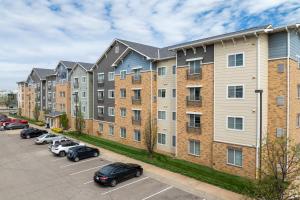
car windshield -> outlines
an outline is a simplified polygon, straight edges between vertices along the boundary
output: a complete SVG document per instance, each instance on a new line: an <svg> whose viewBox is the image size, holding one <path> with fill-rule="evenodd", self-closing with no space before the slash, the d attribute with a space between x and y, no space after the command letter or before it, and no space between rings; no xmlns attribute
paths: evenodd
<svg viewBox="0 0 300 200"><path fill-rule="evenodd" d="M109 166L106 166L100 169L100 173L103 174L107 175L111 174L111 172L116 168L112 166L107 165Z"/></svg>
<svg viewBox="0 0 300 200"><path fill-rule="evenodd" d="M47 136L47 134L44 134L40 136L37 138L41 139Z"/></svg>

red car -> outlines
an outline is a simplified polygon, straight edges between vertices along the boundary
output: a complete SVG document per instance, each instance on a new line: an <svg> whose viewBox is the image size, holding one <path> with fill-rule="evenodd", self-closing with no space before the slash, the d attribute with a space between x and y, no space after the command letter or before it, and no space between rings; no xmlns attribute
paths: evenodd
<svg viewBox="0 0 300 200"><path fill-rule="evenodd" d="M11 123L16 123L16 122L24 124L28 124L28 121L26 120L18 119L7 118L0 120L0 126L5 126Z"/></svg>

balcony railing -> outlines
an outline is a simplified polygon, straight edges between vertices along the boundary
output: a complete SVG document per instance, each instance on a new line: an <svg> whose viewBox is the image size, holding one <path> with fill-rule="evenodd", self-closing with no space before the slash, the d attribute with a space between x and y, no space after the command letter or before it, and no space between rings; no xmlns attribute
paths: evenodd
<svg viewBox="0 0 300 200"><path fill-rule="evenodd" d="M141 118L138 118L132 117L132 124L135 125L141 125Z"/></svg>
<svg viewBox="0 0 300 200"><path fill-rule="evenodd" d="M186 70L186 76L187 80L198 80L202 79L202 69L201 67L199 73L191 73L189 69Z"/></svg>
<svg viewBox="0 0 300 200"><path fill-rule="evenodd" d="M104 103L104 98L99 99L101 98L99 98L97 99L98 103Z"/></svg>
<svg viewBox="0 0 300 200"><path fill-rule="evenodd" d="M133 96L132 99L132 104L135 105L141 105L141 98L137 98Z"/></svg>
<svg viewBox="0 0 300 200"><path fill-rule="evenodd" d="M104 115L102 114L98 114L98 119L100 120L104 120Z"/></svg>
<svg viewBox="0 0 300 200"><path fill-rule="evenodd" d="M132 84L141 84L142 82L142 80L141 75L133 75L132 78Z"/></svg>
<svg viewBox="0 0 300 200"><path fill-rule="evenodd" d="M104 81L100 81L97 83L98 87L104 87Z"/></svg>
<svg viewBox="0 0 300 200"><path fill-rule="evenodd" d="M196 124L186 123L186 130L188 133L192 133L201 134L202 130L201 132L201 124Z"/></svg>
<svg viewBox="0 0 300 200"><path fill-rule="evenodd" d="M73 85L74 88L77 89L79 88L79 83L76 83L76 81Z"/></svg>
<svg viewBox="0 0 300 200"><path fill-rule="evenodd" d="M194 106L201 107L202 105L202 96L195 98L196 97L187 96L186 99L186 105L189 106Z"/></svg>

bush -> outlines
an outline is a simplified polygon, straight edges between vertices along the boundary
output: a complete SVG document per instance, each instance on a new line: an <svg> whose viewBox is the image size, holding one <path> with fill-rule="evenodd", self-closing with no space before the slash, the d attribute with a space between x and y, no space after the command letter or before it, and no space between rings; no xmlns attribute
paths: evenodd
<svg viewBox="0 0 300 200"><path fill-rule="evenodd" d="M61 128L52 128L51 130L56 133L63 133L63 129Z"/></svg>
<svg viewBox="0 0 300 200"><path fill-rule="evenodd" d="M40 121L36 122L33 124L40 126L45 126L45 123Z"/></svg>

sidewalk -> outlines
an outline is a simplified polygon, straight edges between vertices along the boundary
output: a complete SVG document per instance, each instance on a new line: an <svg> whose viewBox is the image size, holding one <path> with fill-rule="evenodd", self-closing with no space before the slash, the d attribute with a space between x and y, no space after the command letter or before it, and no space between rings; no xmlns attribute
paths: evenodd
<svg viewBox="0 0 300 200"><path fill-rule="evenodd" d="M169 171L149 164L115 153L105 149L94 146L100 150L102 158L109 161L114 162L135 163L140 165L144 168L145 174L149 175L149 176L162 182L168 184L186 191L198 196L204 197L207 200L239 200L243 199L243 196L239 194L199 181L179 174L175 173ZM41 127L31 124L32 127L41 128ZM52 131L48 129L49 133ZM94 145L89 145L92 146Z"/></svg>

